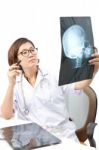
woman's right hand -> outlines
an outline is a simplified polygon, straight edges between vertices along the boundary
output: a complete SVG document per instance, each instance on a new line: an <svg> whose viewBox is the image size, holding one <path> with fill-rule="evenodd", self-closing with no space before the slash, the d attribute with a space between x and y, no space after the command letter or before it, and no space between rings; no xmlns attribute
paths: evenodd
<svg viewBox="0 0 99 150"><path fill-rule="evenodd" d="M14 64L9 67L8 74L8 78L10 86L11 85L15 85L16 81L16 76L18 76L21 72L19 68L20 68L17 64L17 63Z"/></svg>

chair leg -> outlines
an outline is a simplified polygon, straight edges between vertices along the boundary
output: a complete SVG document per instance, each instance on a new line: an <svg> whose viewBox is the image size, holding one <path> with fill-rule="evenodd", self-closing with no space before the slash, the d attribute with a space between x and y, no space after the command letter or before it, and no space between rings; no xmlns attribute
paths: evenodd
<svg viewBox="0 0 99 150"><path fill-rule="evenodd" d="M96 147L96 143L93 137L94 131L94 129L97 124L98 123L95 123L91 122L93 123L88 123L87 127L87 131L85 132L87 132L87 136L90 144L90 146L95 147Z"/></svg>

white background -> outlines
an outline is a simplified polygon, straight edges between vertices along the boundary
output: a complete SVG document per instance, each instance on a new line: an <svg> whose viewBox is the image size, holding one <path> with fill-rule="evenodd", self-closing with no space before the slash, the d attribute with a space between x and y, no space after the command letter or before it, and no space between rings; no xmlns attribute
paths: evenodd
<svg viewBox="0 0 99 150"><path fill-rule="evenodd" d="M98 0L0 0L0 98L0 104L2 100L2 96L4 95L7 81L7 77L6 73L8 68L7 57L7 53L9 48L14 40L21 37L26 37L33 41L36 46L39 50L40 61L41 65L43 65L54 71L58 72L59 71L61 55L60 36L60 26L59 17L62 16L91 16L94 39L95 46L99 49L99 41L98 43L99 35L99 29L98 4ZM93 81L91 85L94 89L96 91L98 98L99 96L99 88L98 81L99 73L97 73L97 74ZM97 122L99 122L99 113L97 116ZM99 139L99 136L96 138Z"/></svg>

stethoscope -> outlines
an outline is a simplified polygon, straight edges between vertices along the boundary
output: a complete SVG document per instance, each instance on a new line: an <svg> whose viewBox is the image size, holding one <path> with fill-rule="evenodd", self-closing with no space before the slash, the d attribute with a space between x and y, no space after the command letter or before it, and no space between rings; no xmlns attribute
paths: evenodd
<svg viewBox="0 0 99 150"><path fill-rule="evenodd" d="M22 80L22 74L21 77L21 92L23 100L24 105L23 103L24 106L23 111L25 115L28 115L29 114L29 110L26 104L26 101L23 89Z"/></svg>
<svg viewBox="0 0 99 150"><path fill-rule="evenodd" d="M26 117L29 113L29 109L27 105L26 106L26 101L23 89L23 78L22 80L23 72L21 75L21 82L20 87L23 100L23 106L24 104L23 111L21 111L21 109L18 103L18 106L19 110L22 115L23 117L23 114L26 119L28 119ZM38 68L41 73L43 78L42 78L43 80L45 76L49 74L48 73L44 74L43 73L41 69L39 68Z"/></svg>

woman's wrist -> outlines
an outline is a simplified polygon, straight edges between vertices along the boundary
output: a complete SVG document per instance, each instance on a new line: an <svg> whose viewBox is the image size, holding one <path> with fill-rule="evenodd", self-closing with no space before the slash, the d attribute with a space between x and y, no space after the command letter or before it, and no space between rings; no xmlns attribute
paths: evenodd
<svg viewBox="0 0 99 150"><path fill-rule="evenodd" d="M9 82L8 87L9 88L13 88L15 85L15 83L11 82Z"/></svg>

